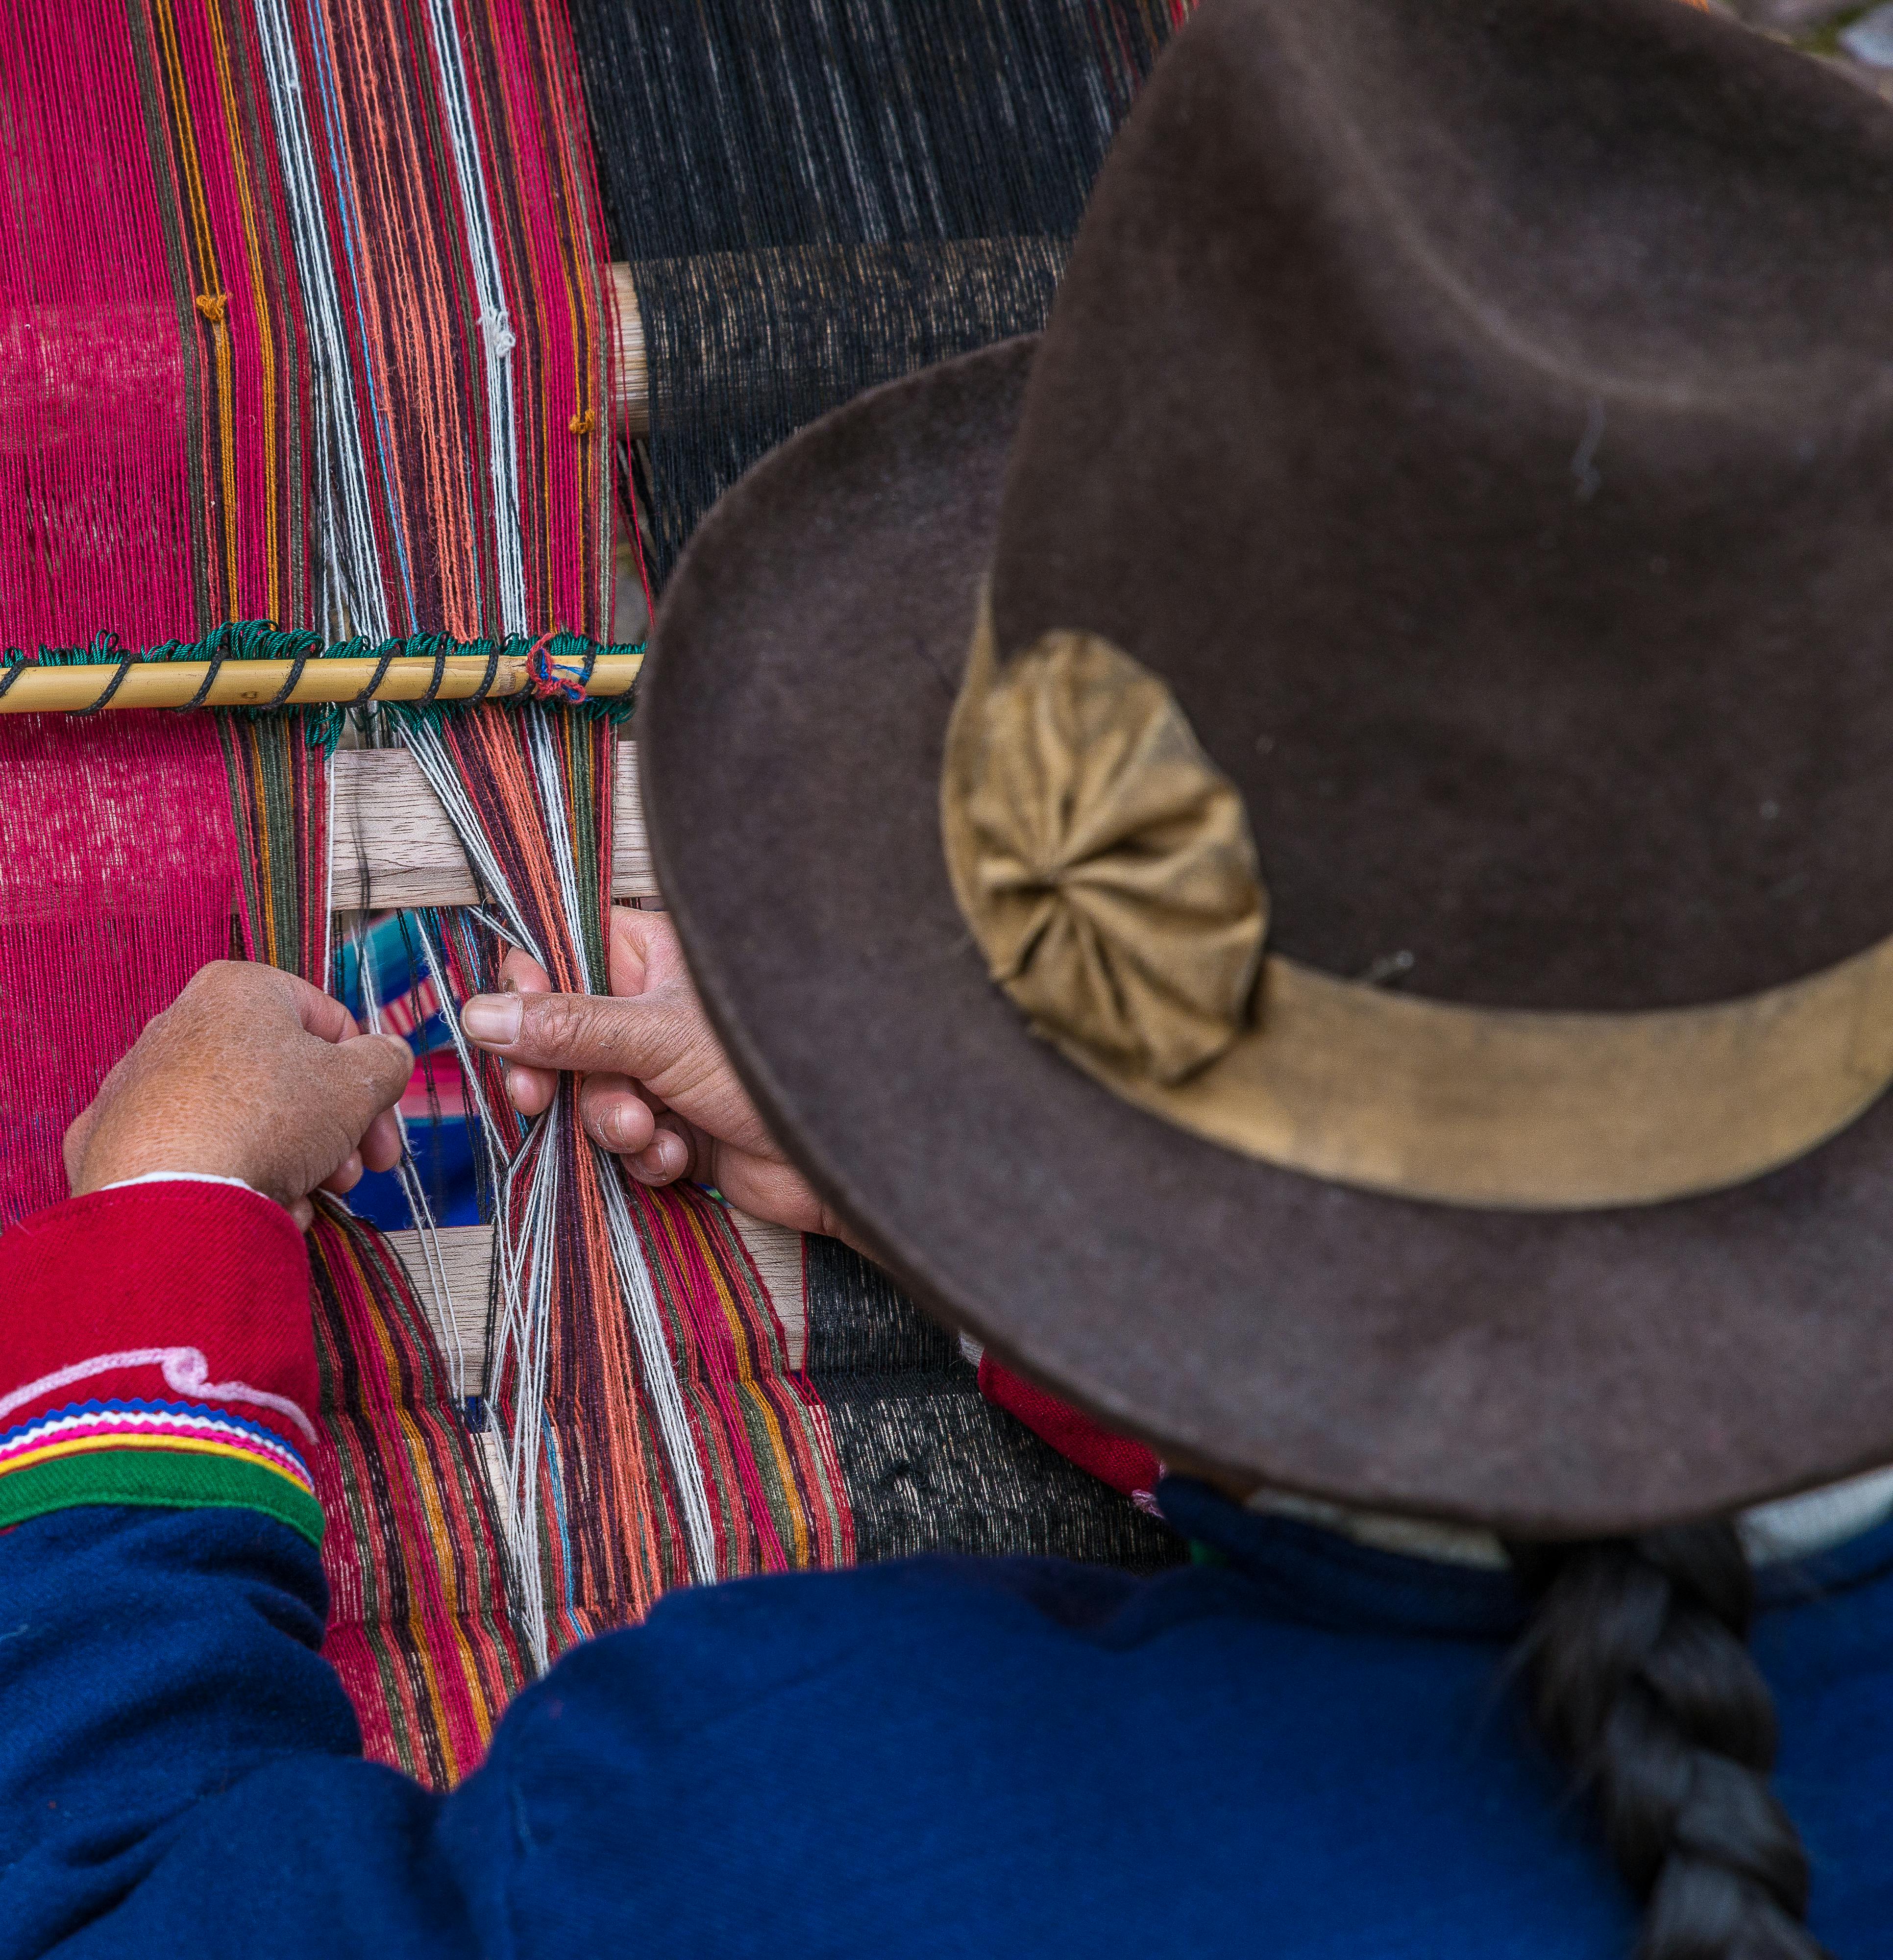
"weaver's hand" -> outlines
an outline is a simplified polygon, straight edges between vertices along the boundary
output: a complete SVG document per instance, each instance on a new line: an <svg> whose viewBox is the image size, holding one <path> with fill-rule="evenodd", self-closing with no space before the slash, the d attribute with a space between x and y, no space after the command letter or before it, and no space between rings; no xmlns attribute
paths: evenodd
<svg viewBox="0 0 1893 1960"><path fill-rule="evenodd" d="M622 1157L634 1178L657 1186L687 1176L717 1187L732 1204L755 1216L796 1229L846 1236L843 1229L770 1137L712 1032L689 978L673 928L663 913L613 908L609 950L610 998L552 994L545 971L523 953L510 954L501 970L505 992L469 999L461 1016L468 1039L506 1060L507 1094L525 1115L539 1115L552 1100L555 1071L584 1074L579 1107L584 1128L602 1147Z"/></svg>
<svg viewBox="0 0 1893 1960"><path fill-rule="evenodd" d="M233 1176L281 1203L304 1228L313 1216L309 1195L319 1188L346 1192L367 1168L387 1169L399 1159L400 1140L392 1111L412 1073L414 1058L405 1042L390 1035L361 1035L345 1008L303 980L266 966L220 961L200 969L169 1008L153 1020L65 1134L63 1154L74 1196L157 1170Z"/></svg>

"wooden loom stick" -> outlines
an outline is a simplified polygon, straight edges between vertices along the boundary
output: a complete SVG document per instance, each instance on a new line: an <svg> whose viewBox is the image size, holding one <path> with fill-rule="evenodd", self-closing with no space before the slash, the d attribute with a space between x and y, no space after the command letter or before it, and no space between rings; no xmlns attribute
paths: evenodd
<svg viewBox="0 0 1893 1960"><path fill-rule="evenodd" d="M494 1233L489 1223L437 1227L434 1245L451 1303L451 1316L469 1388L483 1394L486 1389L485 1353ZM800 1233L757 1219L730 1207L728 1214L768 1295L782 1328L789 1368L799 1371L805 1363L807 1330L803 1239ZM405 1228L388 1234L424 1305L431 1298L430 1275L435 1269L418 1231Z"/></svg>
<svg viewBox="0 0 1893 1960"><path fill-rule="evenodd" d="M179 708L195 701L209 670L208 662L163 661L139 663L120 675L116 663L27 667L0 695L0 713L73 712L90 708L116 682L107 708ZM616 262L609 267L617 348L616 410L625 429L635 436L649 431L649 386L645 336L629 266ZM225 661L199 705L251 708L273 701L294 669L287 659ZM381 663L374 658L310 660L285 705L312 705L358 700ZM412 701L428 695L434 679L434 661L428 657L404 657L390 662L371 697L378 700ZM596 660L587 692L592 697L619 696L631 691L642 660L638 654L605 654ZM488 666L482 657L455 655L445 660L433 698L463 700L479 691ZM524 657L508 654L500 660L487 694L501 698L521 692L529 684Z"/></svg>
<svg viewBox="0 0 1893 1960"><path fill-rule="evenodd" d="M645 336L629 266L616 262L609 268L615 307L617 353L615 406L619 421L628 433L636 437L649 434L649 377Z"/></svg>
<svg viewBox="0 0 1893 1960"><path fill-rule="evenodd" d="M0 695L0 713L69 711L91 708L110 689L110 708L183 707L194 702L211 669L208 663L161 660L140 663L122 670L116 664L26 667ZM290 660L226 660L199 705L212 707L255 707L272 702L294 670ZM352 702L361 697L382 663L374 658L310 659L284 705ZM429 657L402 657L390 660L371 697L377 700L415 701L426 696L435 679L436 661ZM442 661L434 698L445 701L466 699L478 692L488 673L488 660L479 655L451 655ZM641 653L600 654L586 690L593 697L618 697L630 692L642 664ZM495 663L488 696L503 697L523 692L532 684L526 655L504 655Z"/></svg>
<svg viewBox="0 0 1893 1960"><path fill-rule="evenodd" d="M401 749L341 749L334 756L330 852L331 910L354 910L363 905L363 868L367 873L367 902L377 909L475 903L479 895L463 854L441 807L411 757ZM618 745L613 797L614 821L612 895L615 898L654 897L657 889L643 819L635 744L622 739Z"/></svg>

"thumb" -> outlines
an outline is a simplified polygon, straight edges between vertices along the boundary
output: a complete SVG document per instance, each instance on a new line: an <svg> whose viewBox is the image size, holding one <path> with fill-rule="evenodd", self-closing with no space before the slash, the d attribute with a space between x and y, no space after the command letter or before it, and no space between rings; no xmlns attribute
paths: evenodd
<svg viewBox="0 0 1893 1960"><path fill-rule="evenodd" d="M332 1045L323 1044L324 1062L336 1116L353 1140L359 1140L377 1116L398 1102L413 1073L414 1058L409 1045L398 1036L382 1032L358 1035Z"/></svg>
<svg viewBox="0 0 1893 1960"><path fill-rule="evenodd" d="M558 1071L623 1074L647 1082L661 1077L690 1052L693 1039L689 1018L665 1002L648 997L626 999L574 994L517 994L474 996L462 1009L462 1026L469 1040L513 1064Z"/></svg>

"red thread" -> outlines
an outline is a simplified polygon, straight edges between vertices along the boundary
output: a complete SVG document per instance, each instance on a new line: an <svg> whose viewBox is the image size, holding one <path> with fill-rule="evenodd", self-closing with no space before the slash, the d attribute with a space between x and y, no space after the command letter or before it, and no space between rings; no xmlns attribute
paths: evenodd
<svg viewBox="0 0 1893 1960"><path fill-rule="evenodd" d="M533 692L539 698L575 702L586 698L585 688L577 679L558 668L552 662L548 645L553 635L549 632L537 641L527 656L527 676Z"/></svg>

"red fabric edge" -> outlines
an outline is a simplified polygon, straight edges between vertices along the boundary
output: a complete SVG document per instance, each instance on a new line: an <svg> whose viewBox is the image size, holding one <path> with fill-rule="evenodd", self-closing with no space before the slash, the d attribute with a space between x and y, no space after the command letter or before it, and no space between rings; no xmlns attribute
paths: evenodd
<svg viewBox="0 0 1893 1960"><path fill-rule="evenodd" d="M1107 1430L1093 1419L1009 1370L985 1354L981 1357L978 1377L979 1389L988 1399L1019 1420L1048 1444L1084 1470L1128 1497L1152 1491L1162 1471L1158 1457L1146 1445Z"/></svg>

